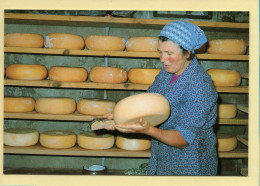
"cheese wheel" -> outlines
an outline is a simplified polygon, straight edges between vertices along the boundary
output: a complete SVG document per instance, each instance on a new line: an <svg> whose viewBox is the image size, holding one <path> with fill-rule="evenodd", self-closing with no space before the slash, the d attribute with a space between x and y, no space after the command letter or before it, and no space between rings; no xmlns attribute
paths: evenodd
<svg viewBox="0 0 260 186"><path fill-rule="evenodd" d="M230 151L234 150L237 146L237 138L234 136L230 134L219 133L219 134L215 135L217 136L217 147L218 151Z"/></svg>
<svg viewBox="0 0 260 186"><path fill-rule="evenodd" d="M80 50L84 49L84 40L81 36L72 34L60 33L51 33L47 35L44 40L44 44L45 48L61 49L65 49Z"/></svg>
<svg viewBox="0 0 260 186"><path fill-rule="evenodd" d="M39 134L37 130L30 128L12 128L4 130L4 144L10 146L30 146L34 145L38 142L39 136Z"/></svg>
<svg viewBox="0 0 260 186"><path fill-rule="evenodd" d="M54 130L52 131L46 131L40 134L40 144L45 147L50 148L60 149L69 148L73 147L76 143L76 134L70 131Z"/></svg>
<svg viewBox="0 0 260 186"><path fill-rule="evenodd" d="M17 113L29 112L33 111L35 107L35 100L31 97L4 97L4 112L19 112Z"/></svg>
<svg viewBox="0 0 260 186"><path fill-rule="evenodd" d="M107 149L111 148L114 144L114 142L115 140L113 135L107 134L101 134L91 131L86 131L79 134L78 133L77 141L79 146L85 149L97 150L100 149Z"/></svg>
<svg viewBox="0 0 260 186"><path fill-rule="evenodd" d="M232 104L219 104L218 107L218 118L228 119L233 118L235 118L237 113L237 109L236 105Z"/></svg>
<svg viewBox="0 0 260 186"><path fill-rule="evenodd" d="M220 54L237 55L241 55L245 54L246 50L247 47L245 42L243 40L235 39L222 39L217 40L212 40L208 42L209 44L207 51L207 53L212 54Z"/></svg>
<svg viewBox="0 0 260 186"><path fill-rule="evenodd" d="M126 134L122 135L118 135L116 138L116 146L121 149L128 150L145 150L150 149L151 145L151 140L141 135L133 134Z"/></svg>
<svg viewBox="0 0 260 186"><path fill-rule="evenodd" d="M56 66L52 66L49 70L49 79L55 81L75 82L82 82L87 80L87 76L88 74L86 69L81 67L70 67Z"/></svg>
<svg viewBox="0 0 260 186"><path fill-rule="evenodd" d="M214 85L217 86L239 86L241 82L241 76L239 72L238 71L223 69L210 69L206 72L210 75Z"/></svg>
<svg viewBox="0 0 260 186"><path fill-rule="evenodd" d="M133 38L129 38L126 43L126 49L127 51L140 52L157 52L158 44L158 38L156 37L131 37Z"/></svg>
<svg viewBox="0 0 260 186"><path fill-rule="evenodd" d="M44 41L43 36L38 34L22 33L7 33L9 34L5 34L4 39L4 46L7 47L16 47L33 48L42 48L44 43Z"/></svg>
<svg viewBox="0 0 260 186"><path fill-rule="evenodd" d="M42 80L46 78L48 73L47 68L43 65L25 64L11 64L13 65L9 65L6 69L6 74L9 79L22 80Z"/></svg>
<svg viewBox="0 0 260 186"><path fill-rule="evenodd" d="M113 112L115 124L124 124L133 123L137 122L140 118L142 118L148 121L151 125L155 126L160 124L167 120L170 114L170 106L168 101L165 97L160 94L154 93L140 93L142 94L138 94L127 97L119 101L116 105Z"/></svg>
<svg viewBox="0 0 260 186"><path fill-rule="evenodd" d="M69 114L73 113L76 109L76 103L74 99L70 98L40 98L36 100L35 109L37 112L47 114Z"/></svg>
<svg viewBox="0 0 260 186"><path fill-rule="evenodd" d="M149 84L149 85L153 83L155 79L155 78L159 73L162 70L160 69L151 69L135 68L131 68L128 72L128 78L131 83L142 84Z"/></svg>
<svg viewBox="0 0 260 186"><path fill-rule="evenodd" d="M123 51L125 48L125 41L123 38L114 36L110 36L94 35L90 35L86 37L85 42L86 48L89 50L106 51Z"/></svg>
<svg viewBox="0 0 260 186"><path fill-rule="evenodd" d="M127 81L127 71L121 68L111 67L105 67L97 66L92 68L89 74L89 77L91 81L101 83L123 83Z"/></svg>
<svg viewBox="0 0 260 186"><path fill-rule="evenodd" d="M79 113L89 115L102 116L108 113L112 113L114 108L116 104L114 101L102 99L90 99L86 98L84 99L80 99L77 104L77 110Z"/></svg>

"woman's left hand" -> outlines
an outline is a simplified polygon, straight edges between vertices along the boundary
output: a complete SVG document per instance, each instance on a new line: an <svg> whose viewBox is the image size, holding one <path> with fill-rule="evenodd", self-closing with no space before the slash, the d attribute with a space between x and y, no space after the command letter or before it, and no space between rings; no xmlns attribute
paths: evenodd
<svg viewBox="0 0 260 186"><path fill-rule="evenodd" d="M129 124L119 124L115 125L115 127L118 131L126 133L146 133L146 132L151 126L148 121L147 121L143 119L141 117L137 123Z"/></svg>

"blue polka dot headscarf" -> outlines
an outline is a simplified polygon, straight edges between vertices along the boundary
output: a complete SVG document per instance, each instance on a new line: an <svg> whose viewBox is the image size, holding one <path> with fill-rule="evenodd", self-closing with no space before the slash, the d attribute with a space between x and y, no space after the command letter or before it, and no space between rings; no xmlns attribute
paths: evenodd
<svg viewBox="0 0 260 186"><path fill-rule="evenodd" d="M163 36L176 43L183 47L185 49L194 53L194 50L199 49L203 44L207 42L207 39L203 31L199 27L194 24L188 22L180 21L174 21L176 22L171 22L164 26L159 36Z"/></svg>

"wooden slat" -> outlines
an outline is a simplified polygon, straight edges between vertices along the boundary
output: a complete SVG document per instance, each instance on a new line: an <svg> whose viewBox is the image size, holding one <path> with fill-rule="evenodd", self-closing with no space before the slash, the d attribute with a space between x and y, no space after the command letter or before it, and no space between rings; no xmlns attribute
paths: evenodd
<svg viewBox="0 0 260 186"><path fill-rule="evenodd" d="M224 125L248 125L248 119L244 118L234 118L230 119L218 119L218 120L217 124Z"/></svg>
<svg viewBox="0 0 260 186"><path fill-rule="evenodd" d="M248 141L247 137L239 135L237 136L237 140L244 144L244 145L248 146Z"/></svg>
<svg viewBox="0 0 260 186"><path fill-rule="evenodd" d="M248 153L247 149L237 149L232 151L226 152L218 152L218 157L221 158L248 158Z"/></svg>
<svg viewBox="0 0 260 186"><path fill-rule="evenodd" d="M249 90L248 86L239 86L237 87L216 87L216 91L218 92L225 93L248 93L249 91Z"/></svg>
<svg viewBox="0 0 260 186"><path fill-rule="evenodd" d="M248 113L248 106L239 104L237 105L237 109L243 112Z"/></svg>

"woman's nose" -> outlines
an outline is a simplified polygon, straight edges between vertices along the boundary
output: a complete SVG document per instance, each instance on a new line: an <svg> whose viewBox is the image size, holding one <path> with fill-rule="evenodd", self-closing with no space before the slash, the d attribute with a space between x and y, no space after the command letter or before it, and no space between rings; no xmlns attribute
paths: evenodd
<svg viewBox="0 0 260 186"><path fill-rule="evenodd" d="M160 60L163 64L166 60L166 56L163 54L161 54L160 56Z"/></svg>

